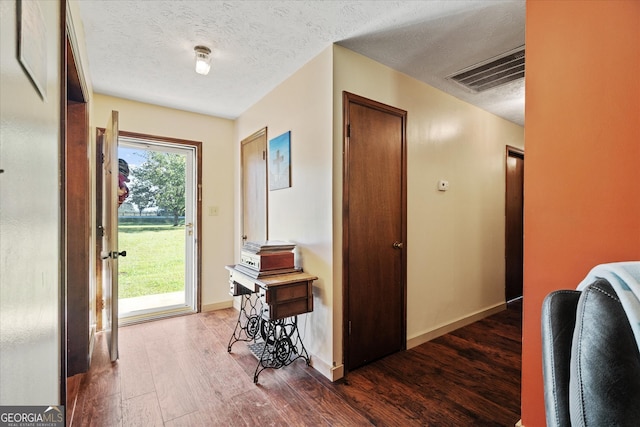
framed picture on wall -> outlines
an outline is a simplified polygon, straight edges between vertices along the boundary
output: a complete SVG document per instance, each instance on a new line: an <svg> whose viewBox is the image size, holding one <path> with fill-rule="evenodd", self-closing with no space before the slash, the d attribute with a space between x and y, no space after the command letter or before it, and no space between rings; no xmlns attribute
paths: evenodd
<svg viewBox="0 0 640 427"><path fill-rule="evenodd" d="M268 159L269 181L269 190L276 190L291 187L291 171L290 148L290 136L291 132L288 131L270 140L268 146Z"/></svg>

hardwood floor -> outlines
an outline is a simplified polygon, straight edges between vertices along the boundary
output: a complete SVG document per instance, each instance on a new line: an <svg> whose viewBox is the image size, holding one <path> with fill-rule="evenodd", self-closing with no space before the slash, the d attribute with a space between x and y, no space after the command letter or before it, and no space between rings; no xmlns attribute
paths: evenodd
<svg viewBox="0 0 640 427"><path fill-rule="evenodd" d="M90 370L79 383L72 426L263 426L514 426L520 418L521 302L514 302L507 310L419 346L390 356L349 373L343 380L332 383L301 360L279 370L268 369L260 374L258 386L252 380L257 361L243 342L236 343L231 354L227 352L227 345L237 318L237 310L227 309L120 328L120 359L112 364L109 360L103 336L98 340Z"/></svg>

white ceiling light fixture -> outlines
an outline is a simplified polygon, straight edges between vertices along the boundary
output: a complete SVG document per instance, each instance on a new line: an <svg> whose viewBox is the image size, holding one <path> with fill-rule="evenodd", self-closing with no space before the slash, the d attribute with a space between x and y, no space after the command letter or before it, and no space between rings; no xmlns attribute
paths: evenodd
<svg viewBox="0 0 640 427"><path fill-rule="evenodd" d="M209 73L211 65L211 49L205 46L198 45L194 48L196 61L195 70L198 74L206 75Z"/></svg>

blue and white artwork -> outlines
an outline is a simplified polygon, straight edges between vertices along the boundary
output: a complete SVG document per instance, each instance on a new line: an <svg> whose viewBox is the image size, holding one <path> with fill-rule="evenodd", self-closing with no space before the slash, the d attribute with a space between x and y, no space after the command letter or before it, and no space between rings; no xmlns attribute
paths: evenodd
<svg viewBox="0 0 640 427"><path fill-rule="evenodd" d="M269 141L268 156L269 154L269 190L276 190L291 187L290 176L290 136L291 132L287 131Z"/></svg>

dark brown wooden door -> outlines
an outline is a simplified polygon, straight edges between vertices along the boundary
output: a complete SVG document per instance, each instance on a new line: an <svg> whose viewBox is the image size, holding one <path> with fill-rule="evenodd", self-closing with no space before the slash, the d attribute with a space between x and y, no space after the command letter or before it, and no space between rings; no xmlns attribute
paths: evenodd
<svg viewBox="0 0 640 427"><path fill-rule="evenodd" d="M506 205L505 220L505 258L506 284L505 297L508 301L521 297L523 293L523 209L524 151L511 147L507 147L506 166Z"/></svg>
<svg viewBox="0 0 640 427"><path fill-rule="evenodd" d="M405 348L406 344L406 257L406 175L405 136L406 112L346 92L344 97L345 121L344 215L343 220L344 232L345 324L345 367L350 370Z"/></svg>
<svg viewBox="0 0 640 427"><path fill-rule="evenodd" d="M67 111L65 153L65 199L66 235L65 256L67 296L67 377L86 372L89 368L90 354L92 349L90 343L95 330L90 326L90 303L89 299L91 278L90 268L92 251L90 249L91 231L89 202L91 194L88 149L89 130L88 117L88 103L66 102Z"/></svg>

